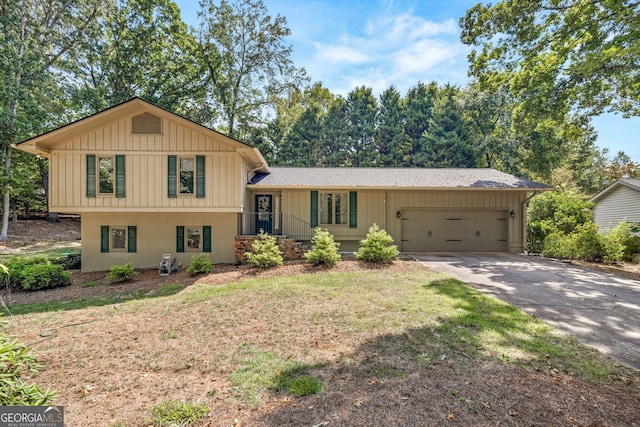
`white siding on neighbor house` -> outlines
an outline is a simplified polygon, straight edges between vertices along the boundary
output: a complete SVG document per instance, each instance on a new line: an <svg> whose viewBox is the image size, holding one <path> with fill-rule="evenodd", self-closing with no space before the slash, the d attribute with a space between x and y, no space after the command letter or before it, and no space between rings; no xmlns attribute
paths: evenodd
<svg viewBox="0 0 640 427"><path fill-rule="evenodd" d="M623 221L630 222L640 222L640 191L628 187L624 185L619 185L597 201L594 206L594 222L603 229L613 228Z"/></svg>

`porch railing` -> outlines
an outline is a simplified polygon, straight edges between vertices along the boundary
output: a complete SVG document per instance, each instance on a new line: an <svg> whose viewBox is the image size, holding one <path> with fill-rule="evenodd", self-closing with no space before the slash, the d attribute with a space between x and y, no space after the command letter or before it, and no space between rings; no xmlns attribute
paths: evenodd
<svg viewBox="0 0 640 427"><path fill-rule="evenodd" d="M257 234L262 230L268 234L277 235L284 235L290 238L301 241L310 241L314 234L314 230L309 223L295 216L285 212L275 213L253 212L238 213L238 235L253 235Z"/></svg>

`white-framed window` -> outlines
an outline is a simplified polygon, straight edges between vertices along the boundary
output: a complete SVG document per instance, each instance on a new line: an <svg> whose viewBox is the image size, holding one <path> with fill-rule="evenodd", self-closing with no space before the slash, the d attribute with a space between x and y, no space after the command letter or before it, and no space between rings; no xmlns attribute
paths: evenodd
<svg viewBox="0 0 640 427"><path fill-rule="evenodd" d="M344 225L348 224L349 216L348 199L348 193L320 193L320 224L327 225L335 224L336 225Z"/></svg>
<svg viewBox="0 0 640 427"><path fill-rule="evenodd" d="M112 195L114 193L115 171L114 162L114 158L110 156L99 156L97 160L98 164L98 194L108 194Z"/></svg>
<svg viewBox="0 0 640 427"><path fill-rule="evenodd" d="M180 194L185 195L194 194L195 184L195 157L179 157L179 182Z"/></svg>
<svg viewBox="0 0 640 427"><path fill-rule="evenodd" d="M110 226L110 249L113 251L127 251L127 226Z"/></svg>
<svg viewBox="0 0 640 427"><path fill-rule="evenodd" d="M103 225L101 228L100 251L104 253L113 252L126 252L133 253L137 252L137 226L115 226Z"/></svg>
<svg viewBox="0 0 640 427"><path fill-rule="evenodd" d="M195 251L200 252L202 249L202 227L185 226L186 242L186 251Z"/></svg>

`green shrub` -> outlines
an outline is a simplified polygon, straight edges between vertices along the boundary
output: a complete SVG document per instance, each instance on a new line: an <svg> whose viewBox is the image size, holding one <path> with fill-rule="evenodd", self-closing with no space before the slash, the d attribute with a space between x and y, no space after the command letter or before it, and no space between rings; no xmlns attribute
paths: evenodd
<svg viewBox="0 0 640 427"><path fill-rule="evenodd" d="M54 261L57 264L62 265L65 270L75 270L81 268L81 253L72 253L67 255L66 255L59 258Z"/></svg>
<svg viewBox="0 0 640 427"><path fill-rule="evenodd" d="M276 242L276 238L261 231L257 238L252 245L252 251L245 253L245 255L250 264L257 268L268 268L282 265L283 263L282 253Z"/></svg>
<svg viewBox="0 0 640 427"><path fill-rule="evenodd" d="M340 243L334 241L334 237L330 234L328 230L317 227L311 242L313 248L304 255L306 261L315 265L328 265L333 266L342 258L338 251Z"/></svg>
<svg viewBox="0 0 640 427"><path fill-rule="evenodd" d="M39 264L46 264L48 263L47 259L40 257L27 258L23 257L14 257L7 262L6 264L9 274L9 285L11 289L23 290L24 271L27 267Z"/></svg>
<svg viewBox="0 0 640 427"><path fill-rule="evenodd" d="M130 280L134 278L138 273L134 271L133 265L130 261L129 263L122 265L117 265L111 267L109 272L105 278L112 283L116 283L125 282Z"/></svg>
<svg viewBox="0 0 640 427"><path fill-rule="evenodd" d="M60 265L46 263L48 264L36 264L26 266L22 271L22 281L21 288L24 290L31 291L55 288L67 286L71 284L71 278L69 273Z"/></svg>
<svg viewBox="0 0 640 427"><path fill-rule="evenodd" d="M592 204L587 197L569 190L546 192L533 198L530 203L527 216L527 252L540 253L544 251L546 238L552 234L558 234L568 235L574 232L577 227L592 222L592 218L590 208Z"/></svg>
<svg viewBox="0 0 640 427"><path fill-rule="evenodd" d="M189 266L186 270L189 275L192 276L203 273L211 273L213 270L213 266L209 259L208 255L204 254L200 254L198 255L194 255Z"/></svg>
<svg viewBox="0 0 640 427"><path fill-rule="evenodd" d="M50 390L46 390L35 384L28 384L22 378L23 375L37 373L41 366L27 348L0 332L0 406L24 406L47 405L55 397L56 393ZM6 327L6 322L0 320L0 327Z"/></svg>
<svg viewBox="0 0 640 427"><path fill-rule="evenodd" d="M633 234L633 225L622 221L618 226L603 234L604 257L604 261L610 263L615 263L623 261L628 261L632 259L633 254L639 252L638 240L639 240L637 236Z"/></svg>
<svg viewBox="0 0 640 427"><path fill-rule="evenodd" d="M598 233L597 226L592 223L588 223L577 226L573 232L569 234L564 234L559 231L549 234L545 240L542 253L544 256L565 259L573 259L594 262L598 262L603 260L605 253L605 249L603 243L603 237Z"/></svg>
<svg viewBox="0 0 640 427"><path fill-rule="evenodd" d="M189 426L187 425L201 424L210 411L209 407L203 402L182 402L173 400L169 400L153 407L152 410L152 425L158 427Z"/></svg>
<svg viewBox="0 0 640 427"><path fill-rule="evenodd" d="M360 241L360 248L355 254L357 260L361 260L373 263L391 263L398 258L399 253L396 245L392 245L393 240L389 234L384 230L379 228L378 224L373 224L370 228L366 237Z"/></svg>

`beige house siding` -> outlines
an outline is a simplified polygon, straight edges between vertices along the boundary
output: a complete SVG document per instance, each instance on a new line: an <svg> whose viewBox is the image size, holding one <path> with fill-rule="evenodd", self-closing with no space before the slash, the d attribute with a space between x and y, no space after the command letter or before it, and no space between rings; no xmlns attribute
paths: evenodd
<svg viewBox="0 0 640 427"><path fill-rule="evenodd" d="M176 226L211 226L212 234L212 252L207 254L213 263L235 263L234 242L237 224L237 213L193 213L185 212L180 214L168 213L158 213L151 215L144 213L83 213L81 225L82 247L82 271L106 271L112 266L132 262L135 268L158 268L163 253L170 253L184 269L190 264L192 256L201 253L188 251L181 253L176 253ZM101 253L101 226L137 226L137 253L112 251L108 253Z"/></svg>
<svg viewBox="0 0 640 427"><path fill-rule="evenodd" d="M623 221L630 222L640 222L640 191L628 187L623 185L619 185L607 194L596 202L594 206L594 222L603 229L613 228Z"/></svg>
<svg viewBox="0 0 640 427"><path fill-rule="evenodd" d="M247 170L246 161L229 145L166 118L162 120L163 135L136 135L131 133L131 118L127 117L86 132L56 146L50 153L50 205L52 210L64 212L83 212L113 210L148 211L185 209L207 211L241 211L243 204ZM111 196L86 197L86 154L101 156L125 155L126 197L122 198ZM197 198L193 195L171 198L167 196L167 155L188 156L205 155L205 198Z"/></svg>
<svg viewBox="0 0 640 427"><path fill-rule="evenodd" d="M351 250L357 247L357 242L363 238L372 224L376 223L387 231L402 250L402 220L397 218L397 212L412 208L493 211L498 210L515 213L515 219L508 215L508 251L513 252L523 252L525 236L524 220L526 216L524 204L526 193L521 192L479 191L456 191L358 190L358 228L351 228L347 225L319 225L326 228L333 234L336 240L343 242L342 249ZM310 221L310 190L282 190L282 210L306 221ZM346 192L343 188L335 192ZM332 192L324 189L319 192Z"/></svg>

